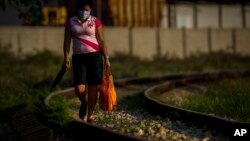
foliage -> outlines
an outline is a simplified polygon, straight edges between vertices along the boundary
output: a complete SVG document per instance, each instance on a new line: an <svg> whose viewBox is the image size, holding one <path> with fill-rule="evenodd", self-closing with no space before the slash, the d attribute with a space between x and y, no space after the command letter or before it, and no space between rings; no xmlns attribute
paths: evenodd
<svg viewBox="0 0 250 141"><path fill-rule="evenodd" d="M26 25L41 25L44 18L42 12L42 8L43 4L49 3L48 2L48 0L1 0L0 3L1 9L3 10L7 10L5 9L9 6L7 5L12 6L17 10L19 14L19 19L20 17L23 21L23 24Z"/></svg>
<svg viewBox="0 0 250 141"><path fill-rule="evenodd" d="M45 113L48 109L44 109L43 100L49 93L49 89L56 74L61 65L62 57L56 55L49 51L37 52L37 54L31 54L21 58L7 51L1 50L0 51L0 103L1 118L0 124L3 122L10 122L12 113L13 115L12 107L18 107L23 104L28 105L29 109L36 114L37 112L41 112ZM66 81L64 85L71 86L68 84L66 82L71 82L71 80L67 80L67 76L63 79ZM64 126L64 121L58 119L57 123ZM47 121L54 122L48 118L56 116L48 116ZM3 129L3 133L7 133L8 129ZM69 118L62 116L66 122ZM48 110L53 111L57 108L52 107L53 108Z"/></svg>
<svg viewBox="0 0 250 141"><path fill-rule="evenodd" d="M69 108L69 103L67 99L62 97L56 97L56 99L52 100L49 106L49 107L45 108L47 109L41 112L43 112L44 118L48 119L48 122L50 122L54 124L59 125L61 127L66 127L68 123L72 121L72 119L69 115L68 106Z"/></svg>

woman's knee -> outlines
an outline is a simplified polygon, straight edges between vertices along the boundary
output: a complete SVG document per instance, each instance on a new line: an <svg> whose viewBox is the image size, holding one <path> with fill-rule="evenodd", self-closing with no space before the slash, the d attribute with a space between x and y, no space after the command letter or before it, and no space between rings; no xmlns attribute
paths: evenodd
<svg viewBox="0 0 250 141"><path fill-rule="evenodd" d="M80 93L84 93L85 91L85 85L77 85L75 88L75 93L79 94Z"/></svg>

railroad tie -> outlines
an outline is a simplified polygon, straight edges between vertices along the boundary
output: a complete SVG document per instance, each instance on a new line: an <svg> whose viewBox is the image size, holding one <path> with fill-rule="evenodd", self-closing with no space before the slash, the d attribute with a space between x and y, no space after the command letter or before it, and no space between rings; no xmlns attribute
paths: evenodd
<svg viewBox="0 0 250 141"><path fill-rule="evenodd" d="M27 110L27 108L22 108L22 109L16 112L13 116L12 123L14 128L20 136L21 140L30 141L35 141L33 140L40 141L52 141L53 137L53 130L44 125L37 120L32 113Z"/></svg>

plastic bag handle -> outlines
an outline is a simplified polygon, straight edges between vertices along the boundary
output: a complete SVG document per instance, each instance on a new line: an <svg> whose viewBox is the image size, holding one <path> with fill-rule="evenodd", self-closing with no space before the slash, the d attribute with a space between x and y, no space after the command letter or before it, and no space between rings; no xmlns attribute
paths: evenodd
<svg viewBox="0 0 250 141"><path fill-rule="evenodd" d="M104 74L109 76L110 74L111 76L111 71L110 67L105 67L104 70Z"/></svg>

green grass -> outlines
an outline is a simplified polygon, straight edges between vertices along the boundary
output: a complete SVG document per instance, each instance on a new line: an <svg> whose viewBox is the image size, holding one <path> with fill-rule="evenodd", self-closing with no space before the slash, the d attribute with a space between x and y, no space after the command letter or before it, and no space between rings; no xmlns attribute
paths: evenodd
<svg viewBox="0 0 250 141"><path fill-rule="evenodd" d="M229 80L224 80L216 83L210 84L209 83L208 88L206 92L200 93L196 93L192 95L191 95L184 101L182 106L185 108L207 113L211 113L219 116L244 122L250 122L250 79L233 79Z"/></svg>
<svg viewBox="0 0 250 141"><path fill-rule="evenodd" d="M0 120L0 124L3 123L8 123L10 122L13 111L7 109L12 109L12 107L19 107L19 105L27 105L32 113L38 114L38 112L42 112L46 114L46 111L59 111L56 107L47 108L47 110L43 105L43 100L49 93L49 89L55 76L57 72L60 67L62 61L62 57L56 55L49 51L43 51L36 54L31 54L24 57L20 57L16 56L11 53L7 52L0 52L0 108L0 112L4 111L4 114L1 114ZM70 86L71 78L70 74L66 74L64 81L62 85L66 86ZM56 120L57 124L62 125L65 123L60 120ZM15 109L16 112L19 109ZM49 119L49 113L48 116L48 121Z"/></svg>
<svg viewBox="0 0 250 141"><path fill-rule="evenodd" d="M68 100L64 97L56 97L51 100L49 107L48 106L47 110L44 110L45 114L44 112L45 117L43 118L47 118L49 123L50 122L53 123L58 124L59 127L63 127L67 126L67 124L73 120L69 115L69 110L68 112L70 105L68 104L70 104Z"/></svg>
<svg viewBox="0 0 250 141"><path fill-rule="evenodd" d="M69 118L65 116L67 111L66 109L68 105L66 100L60 99L55 100L54 106L44 108L43 100L49 93L50 87L55 77L61 66L63 58L49 51L45 51L39 52L25 56L17 56L13 54L6 49L2 49L0 45L0 110L1 114L0 121L0 125L10 122L12 114L15 112L13 107L17 107L20 105L28 105L33 113L38 115L51 122L64 126L69 120ZM239 70L244 69L250 69L250 57L242 57L236 54L214 53L209 55L205 54L200 56L195 56L185 59L187 60L173 59L157 59L153 61L142 60L137 57L123 54L116 54L111 58L112 72L115 79L126 77L143 76L147 76L196 71L209 71L229 69ZM59 86L62 88L72 87L72 71L68 71ZM9 133L9 129L2 128L1 135L8 135L5 133Z"/></svg>
<svg viewBox="0 0 250 141"><path fill-rule="evenodd" d="M117 53L113 58L111 58L112 67L114 78L131 77L140 76L138 77L145 76L159 75L168 74L186 72L206 72L210 71L229 70L235 70L250 69L250 57L243 57L238 54L232 54L221 52L217 52L209 54L204 54L197 56L191 56L185 59L169 59L157 58L153 60L143 60L137 57Z"/></svg>
<svg viewBox="0 0 250 141"><path fill-rule="evenodd" d="M201 90L197 91L189 90L185 89L185 87L181 87L171 91L167 93L174 96L168 97L159 93L155 93L150 96L164 103L178 107L191 110L218 116L231 120L234 120L244 122L250 122L250 86L250 78L238 78L236 79L226 79L211 83L201 83L202 87L206 87L206 90Z"/></svg>

